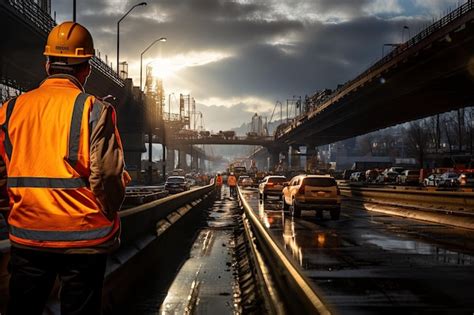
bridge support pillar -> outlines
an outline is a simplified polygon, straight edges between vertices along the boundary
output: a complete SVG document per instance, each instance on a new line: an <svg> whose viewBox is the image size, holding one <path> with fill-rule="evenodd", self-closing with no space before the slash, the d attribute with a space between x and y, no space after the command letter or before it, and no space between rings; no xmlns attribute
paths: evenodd
<svg viewBox="0 0 474 315"><path fill-rule="evenodd" d="M197 170L199 166L199 161L198 152L191 147L191 169L193 170Z"/></svg>
<svg viewBox="0 0 474 315"><path fill-rule="evenodd" d="M185 149L184 148L180 148L178 151L178 163L177 168L184 169L182 170L187 169L187 153Z"/></svg>
<svg viewBox="0 0 474 315"><path fill-rule="evenodd" d="M314 147L316 146L308 145L306 147L306 163L305 168L306 172L310 173L314 173L316 171L317 165L317 156L318 150Z"/></svg>
<svg viewBox="0 0 474 315"><path fill-rule="evenodd" d="M267 163L266 168L267 166L268 171L274 171L278 167L280 160L280 150L272 149L268 149L269 156L267 158Z"/></svg>
<svg viewBox="0 0 474 315"><path fill-rule="evenodd" d="M167 148L167 161L166 159L168 173L171 173L172 169L173 171L175 167L175 150L172 148Z"/></svg>
<svg viewBox="0 0 474 315"><path fill-rule="evenodd" d="M300 147L297 145L293 145L289 147L290 165L290 169L293 170L297 170L301 168L301 164Z"/></svg>

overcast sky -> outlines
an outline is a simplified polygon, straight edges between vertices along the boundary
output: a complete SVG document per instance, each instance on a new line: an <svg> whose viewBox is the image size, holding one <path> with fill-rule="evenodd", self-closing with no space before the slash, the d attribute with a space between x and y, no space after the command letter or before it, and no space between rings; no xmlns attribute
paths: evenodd
<svg viewBox="0 0 474 315"><path fill-rule="evenodd" d="M164 77L165 93L190 94L196 99L198 109L204 113L205 127L217 131L239 126L250 119L254 111L270 116L276 100L283 101L296 95L311 94L320 89L333 88L357 75L381 57L383 43L398 43L414 35L427 25L464 1L454 0L149 0L147 6L135 8L120 25L120 60L129 62L129 76L133 78L135 85L139 85L140 53L154 40L163 36L169 38L166 43L158 43L145 54L143 65L153 61L156 73ZM77 0L77 21L87 27L93 35L96 47L104 60L107 53L109 62L116 63L116 23L129 8L140 1L98 0ZM56 12L57 22L71 20L72 1L52 0L52 10ZM410 30L403 29L405 24Z"/></svg>

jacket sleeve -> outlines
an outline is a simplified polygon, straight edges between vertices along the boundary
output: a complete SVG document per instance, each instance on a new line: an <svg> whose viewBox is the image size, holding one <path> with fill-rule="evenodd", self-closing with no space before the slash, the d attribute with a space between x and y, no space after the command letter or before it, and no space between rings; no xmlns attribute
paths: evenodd
<svg viewBox="0 0 474 315"><path fill-rule="evenodd" d="M122 145L116 123L114 108L110 105L96 100L94 104L90 119L90 126L91 130L90 139L90 171L89 182L92 191L101 205L104 212L109 219L114 218L116 213L120 208L124 199L127 174L124 170L124 158Z"/></svg>

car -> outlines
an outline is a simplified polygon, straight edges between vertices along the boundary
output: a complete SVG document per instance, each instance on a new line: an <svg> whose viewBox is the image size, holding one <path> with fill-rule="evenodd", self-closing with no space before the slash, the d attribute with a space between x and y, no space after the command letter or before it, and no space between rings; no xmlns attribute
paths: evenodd
<svg viewBox="0 0 474 315"><path fill-rule="evenodd" d="M190 189L190 185L188 181L186 180L184 176L169 176L166 181L165 184L165 190L166 190L170 193L176 193L186 191Z"/></svg>
<svg viewBox="0 0 474 315"><path fill-rule="evenodd" d="M350 177L350 181L361 182L365 181L366 177L365 176L365 172L354 172L356 173L352 173Z"/></svg>
<svg viewBox="0 0 474 315"><path fill-rule="evenodd" d="M458 178L458 182L459 186L464 187L474 187L474 173L461 173Z"/></svg>
<svg viewBox="0 0 474 315"><path fill-rule="evenodd" d="M440 177L438 185L440 187L454 187L458 185L458 182L459 174L454 172L445 172L447 173L443 173Z"/></svg>
<svg viewBox="0 0 474 315"><path fill-rule="evenodd" d="M246 175L241 175L238 180L238 185L244 187L250 187L254 184L253 179Z"/></svg>
<svg viewBox="0 0 474 315"><path fill-rule="evenodd" d="M423 185L426 186L438 186L441 175L439 174L431 174L423 180Z"/></svg>
<svg viewBox="0 0 474 315"><path fill-rule="evenodd" d="M402 173L397 176L396 181L399 184L419 184L420 171L418 170L404 170Z"/></svg>
<svg viewBox="0 0 474 315"><path fill-rule="evenodd" d="M282 190L284 186L283 183L287 181L287 178L284 176L271 175L273 176L266 176L260 183L258 187L259 195L261 199L265 200L267 196L279 196L281 199Z"/></svg>
<svg viewBox="0 0 474 315"><path fill-rule="evenodd" d="M371 169L373 170L367 170L365 173L365 177L367 182L371 183L376 182L379 175L379 171L375 169Z"/></svg>
<svg viewBox="0 0 474 315"><path fill-rule="evenodd" d="M401 173L406 170L404 167L391 167L387 170L390 172L395 172L399 174L403 174Z"/></svg>
<svg viewBox="0 0 474 315"><path fill-rule="evenodd" d="M334 178L328 175L300 175L293 177L289 183L285 183L285 186L282 191L283 211L289 212L294 217L301 217L301 209L310 210L316 210L317 217L322 217L324 210L330 211L331 219L337 220L340 216L341 206L340 191Z"/></svg>
<svg viewBox="0 0 474 315"><path fill-rule="evenodd" d="M358 181L359 175L360 177L360 172L355 172L351 173L351 174L349 178L350 181Z"/></svg>
<svg viewBox="0 0 474 315"><path fill-rule="evenodd" d="M396 182L397 176L398 178L399 173L394 171L389 171L389 169L387 169L378 176L377 181L377 182L382 183L391 183Z"/></svg>

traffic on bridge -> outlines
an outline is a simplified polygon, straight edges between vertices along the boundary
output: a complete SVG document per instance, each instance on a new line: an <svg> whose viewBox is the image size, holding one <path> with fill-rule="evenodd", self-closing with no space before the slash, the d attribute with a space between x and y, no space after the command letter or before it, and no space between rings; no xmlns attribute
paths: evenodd
<svg viewBox="0 0 474 315"><path fill-rule="evenodd" d="M474 314L474 15L474 0L418 1L391 0L335 1L317 0L98 1L5 0L0 2L0 105L0 315L105 314Z"/></svg>

